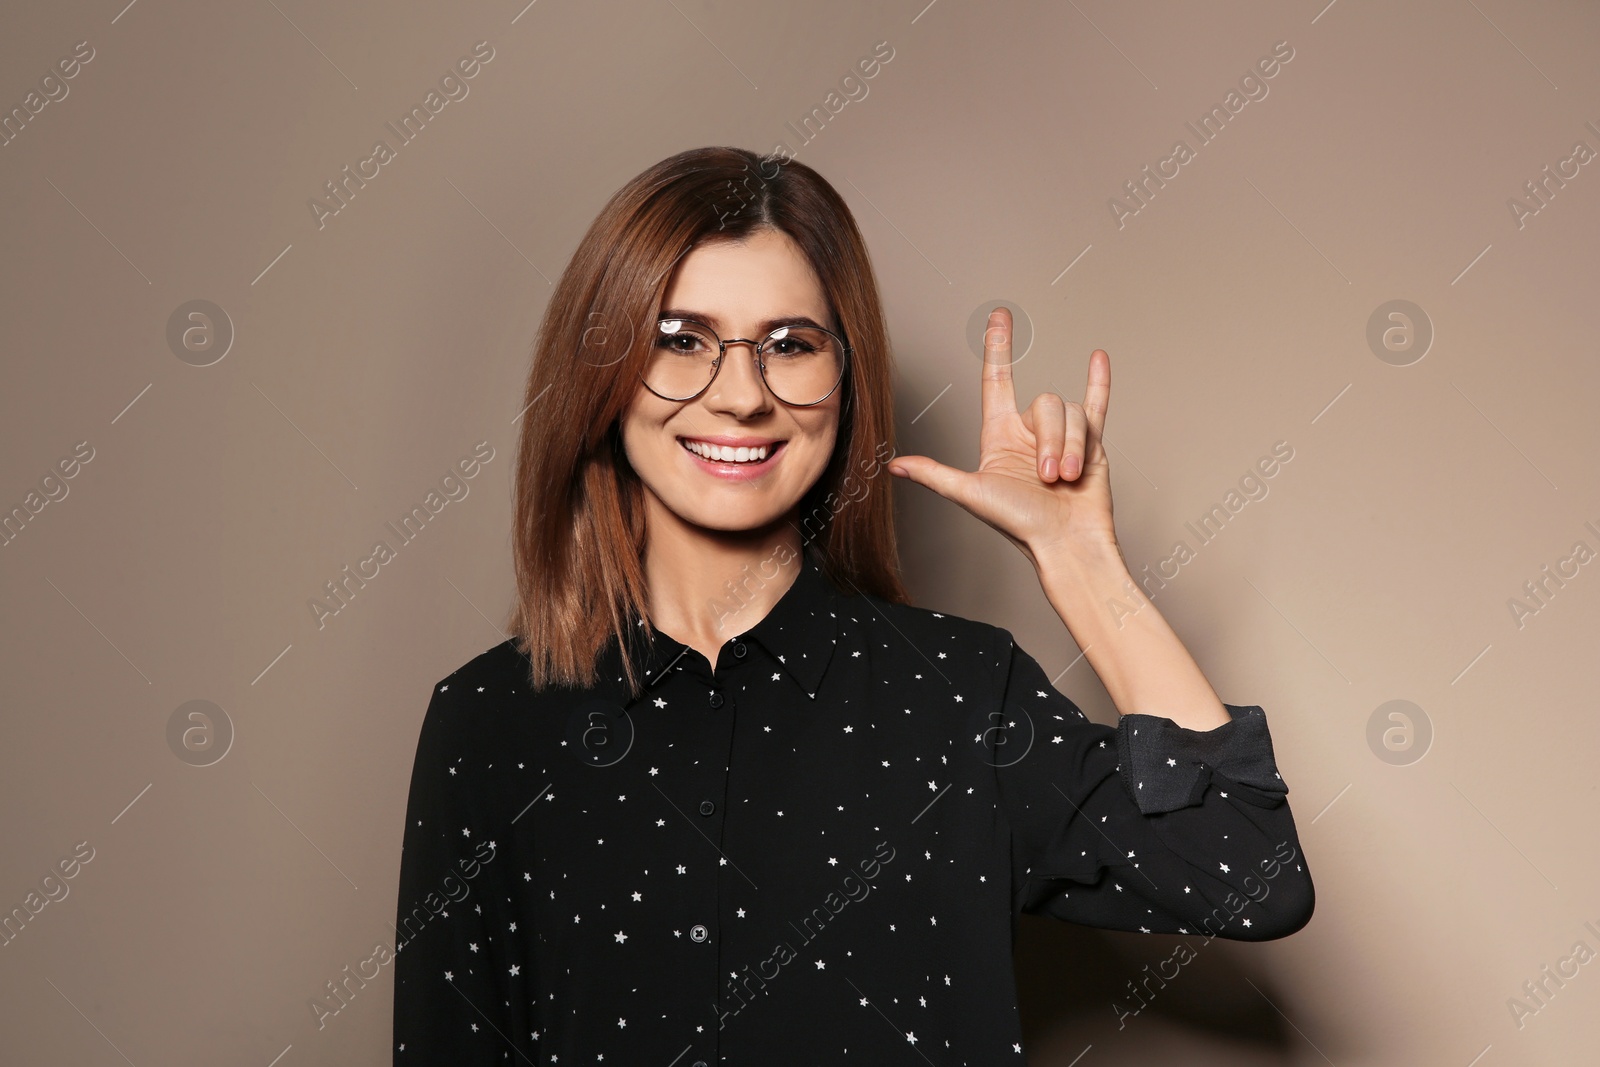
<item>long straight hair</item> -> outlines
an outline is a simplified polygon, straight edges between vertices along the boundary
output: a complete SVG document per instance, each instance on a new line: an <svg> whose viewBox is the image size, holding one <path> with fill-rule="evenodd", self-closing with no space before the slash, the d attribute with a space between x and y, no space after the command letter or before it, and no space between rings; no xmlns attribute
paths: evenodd
<svg viewBox="0 0 1600 1067"><path fill-rule="evenodd" d="M825 471L801 500L800 514L825 516L811 543L835 586L902 604L907 598L898 574L890 479L875 477L893 443L892 358L878 289L864 242L846 203L826 180L805 164L730 147L705 147L678 153L648 168L615 193L590 226L559 280L534 344L518 452L514 490L513 553L518 595L507 626L530 667L530 685L594 685L598 655L613 636L622 648L627 688L636 695L641 685L634 668L635 641L653 639L643 563L646 533L642 485L622 451L619 421L637 392L672 267L697 244L741 240L766 227L794 239L815 271L839 327L852 350L847 366L838 439ZM866 489L835 510L843 485L854 471L867 472Z"/></svg>

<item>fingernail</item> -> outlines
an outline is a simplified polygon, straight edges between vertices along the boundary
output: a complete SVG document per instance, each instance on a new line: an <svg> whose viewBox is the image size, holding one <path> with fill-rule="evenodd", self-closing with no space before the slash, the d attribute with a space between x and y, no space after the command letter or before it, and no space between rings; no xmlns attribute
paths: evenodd
<svg viewBox="0 0 1600 1067"><path fill-rule="evenodd" d="M1070 479L1076 477L1080 469L1080 465L1076 456L1068 456L1064 462L1063 471L1065 477Z"/></svg>
<svg viewBox="0 0 1600 1067"><path fill-rule="evenodd" d="M896 464L890 464L888 468L891 474L902 477L906 477L906 471L903 466Z"/></svg>
<svg viewBox="0 0 1600 1067"><path fill-rule="evenodd" d="M1057 460L1051 456L1046 456L1041 465L1041 475L1043 479L1047 481L1051 480L1056 476L1058 469Z"/></svg>

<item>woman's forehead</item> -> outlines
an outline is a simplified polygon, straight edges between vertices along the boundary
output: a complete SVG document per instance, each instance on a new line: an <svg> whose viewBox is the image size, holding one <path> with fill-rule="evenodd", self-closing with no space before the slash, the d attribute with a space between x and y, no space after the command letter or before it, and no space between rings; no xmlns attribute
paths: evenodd
<svg viewBox="0 0 1600 1067"><path fill-rule="evenodd" d="M767 228L738 241L716 240L696 246L676 266L663 296L663 307L691 307L712 314L734 314L747 316L820 315L827 311L827 302L821 279L799 246L785 233Z"/></svg>

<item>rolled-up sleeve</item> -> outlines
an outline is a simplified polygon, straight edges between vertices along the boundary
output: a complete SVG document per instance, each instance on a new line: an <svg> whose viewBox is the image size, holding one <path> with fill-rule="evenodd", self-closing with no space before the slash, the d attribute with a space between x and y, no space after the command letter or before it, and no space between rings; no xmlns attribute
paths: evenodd
<svg viewBox="0 0 1600 1067"><path fill-rule="evenodd" d="M1102 928L1155 933L1202 934L1240 940L1265 940L1287 936L1307 924L1314 908L1314 890L1286 797L1288 789L1278 771L1264 712L1260 706L1224 704L1231 721L1210 731L1190 731L1159 715L1125 714L1115 727L1094 723L1052 685L1037 662L1001 629L996 659L1005 682L996 691L1006 728L988 746L1011 847L1015 909Z"/></svg>
<svg viewBox="0 0 1600 1067"><path fill-rule="evenodd" d="M1223 704L1232 721L1208 731L1185 729L1166 717L1142 714L1123 714L1117 728L1117 752L1124 780L1143 814L1161 814L1202 803L1213 773L1222 775L1237 786L1245 786L1266 798L1281 800L1288 791L1278 772L1263 708Z"/></svg>
<svg viewBox="0 0 1600 1067"><path fill-rule="evenodd" d="M507 911L506 869L511 862L484 810L479 750L447 679L435 686L419 737L410 786L399 881L393 1027L393 1062L396 1067L443 1064L483 1065L507 1063L512 1053L507 1040L524 1039L525 1007L507 987L508 968L520 962Z"/></svg>

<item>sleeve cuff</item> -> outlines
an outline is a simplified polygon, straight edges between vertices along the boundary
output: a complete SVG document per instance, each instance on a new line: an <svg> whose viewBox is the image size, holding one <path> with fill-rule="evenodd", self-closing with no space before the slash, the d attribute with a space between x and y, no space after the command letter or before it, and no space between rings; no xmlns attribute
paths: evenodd
<svg viewBox="0 0 1600 1067"><path fill-rule="evenodd" d="M1266 720L1262 707L1223 704L1232 721L1208 731L1189 730L1164 717L1144 714L1122 714L1116 732L1120 769L1125 784L1143 815L1161 813L1200 804L1214 771L1231 781L1266 795L1258 799L1240 796L1244 799L1275 806L1289 790L1278 773Z"/></svg>

